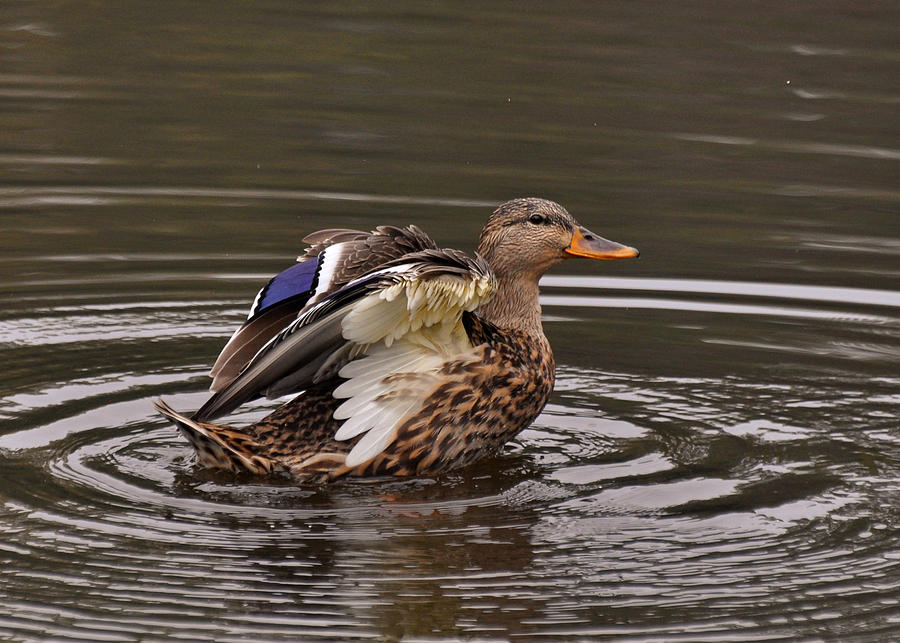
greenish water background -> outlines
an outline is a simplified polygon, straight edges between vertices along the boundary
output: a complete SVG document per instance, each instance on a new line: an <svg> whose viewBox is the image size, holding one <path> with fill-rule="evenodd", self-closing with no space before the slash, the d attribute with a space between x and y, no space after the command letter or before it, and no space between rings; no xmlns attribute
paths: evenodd
<svg viewBox="0 0 900 643"><path fill-rule="evenodd" d="M900 483L900 230L899 9L894 3L438 3L346 3L12 2L0 5L0 375L0 636L10 639L433 639L890 640L900 628ZM324 227L417 223L446 246L471 250L488 212L499 201L528 194L559 200L591 230L642 249L640 261L566 264L545 280L545 325L560 364L558 387L544 414L500 456L439 480L348 483L323 490L236 480L195 469L188 446L151 409L160 394L184 409L202 404L210 364L265 278L292 262L306 233ZM237 416L238 424L265 411L260 404Z"/></svg>

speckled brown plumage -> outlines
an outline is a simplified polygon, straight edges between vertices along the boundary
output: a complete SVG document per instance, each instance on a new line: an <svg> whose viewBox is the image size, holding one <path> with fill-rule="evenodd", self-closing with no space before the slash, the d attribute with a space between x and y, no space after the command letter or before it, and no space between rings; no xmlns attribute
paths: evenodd
<svg viewBox="0 0 900 643"><path fill-rule="evenodd" d="M437 249L435 242L417 226L412 225L405 228L393 226L377 226L374 231L369 232L347 229L331 229L318 231L305 236L303 241L309 245L301 259L318 256L323 250L337 243L351 241L352 245L348 249L347 258L343 261L335 278L335 287L341 287L354 279L388 262L410 253L431 249Z"/></svg>
<svg viewBox="0 0 900 643"><path fill-rule="evenodd" d="M464 312L458 322L470 348L446 359L423 381L408 374L385 372L380 384L381 396L393 395L390 386L402 387L425 381L429 387L412 411L400 417L389 440L374 457L349 467L351 450L363 437L336 439L342 423L333 416L349 394L338 395L336 389L344 380L335 367L323 381L311 379L301 394L255 424L240 430L182 416L160 401L157 406L194 445L201 465L259 474L284 472L300 480L328 481L344 476L392 475L397 476L434 475L466 465L496 451L532 422L545 405L553 388L555 361L540 323L537 280L547 269L571 255L604 259L637 256L637 251L600 238L580 227L560 205L539 199L517 199L499 207L483 230L479 250L494 272L496 296L475 312ZM431 269L440 274L482 270L481 265L454 251L436 251L433 242L417 228L380 227L373 234L350 230L324 230L306 237L310 258L335 243L351 242L343 284L382 266L407 264L425 279Z"/></svg>
<svg viewBox="0 0 900 643"><path fill-rule="evenodd" d="M421 410L403 423L394 442L383 453L364 465L353 468L343 466L342 458L356 441L337 441L333 437L339 425L332 415L339 402L330 394L336 384L329 382L313 387L260 421L241 430L201 422L207 433L245 456L243 460L217 446L216 441L185 426L184 417L179 423L194 445L201 464L238 471L245 470L258 474L287 471L299 479L332 480L343 475L360 476L388 475L399 476L433 475L464 466L495 452L534 420L543 408L553 388L555 364L549 343L543 335L536 337L520 331L503 332L474 315L466 315L464 320L471 337L481 345L477 360L451 362L444 367L444 381L426 400ZM171 417L171 409L159 409Z"/></svg>

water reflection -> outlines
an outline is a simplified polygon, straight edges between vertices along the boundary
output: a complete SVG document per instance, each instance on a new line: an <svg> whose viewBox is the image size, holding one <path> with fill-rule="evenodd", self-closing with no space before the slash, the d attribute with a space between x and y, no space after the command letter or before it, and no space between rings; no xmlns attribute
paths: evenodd
<svg viewBox="0 0 900 643"><path fill-rule="evenodd" d="M264 200L363 202L365 203L477 208L494 208L500 203L492 201L431 197L421 197L340 192L190 187L145 187L69 186L64 188L50 187L0 189L0 207L51 205L97 205L119 203L126 200L141 200L148 197L207 198L230 202L243 199ZM77 162L96 164L104 162L101 158ZM69 162L62 159L54 159L53 162Z"/></svg>
<svg viewBox="0 0 900 643"><path fill-rule="evenodd" d="M779 628L786 601L796 605L793 622L841 621L816 605L815 596L855 590L861 563L872 583L889 577L897 561L864 553L878 551L895 517L890 509L873 515L873 477L897 467L894 426L897 378L867 379L849 376L811 382L783 380L747 356L754 349L762 356L772 347L741 344L743 374L718 377L667 376L566 365L573 322L609 304L609 292L653 290L663 302L696 295L776 299L853 309L874 304L865 290L838 293L800 286L681 281L555 277L547 281L549 307L564 314L547 324L563 361L554 400L503 456L438 480L354 481L328 487L297 487L288 479L256 480L196 469L190 448L149 410L156 393L194 381L198 392L179 395L186 408L203 401L204 364L150 372L113 372L16 394L3 400L7 431L0 441L6 478L4 520L12 527L1 551L23 562L11 591L24 629L106 636L109 621L159 637L187 631L197 639L252 635L272 638L429 637L435 630L477 635L619 636L629 632L629 622L679 617L687 632L722 632L742 621L746 630ZM221 318L243 314L228 302L207 301L205 309L190 299L146 307L141 317L128 307L87 306L74 318L48 306L34 319L62 319L76 329L125 323L138 338L180 344L189 316L194 329L223 340ZM43 611L24 597L39 588L49 600L79 605L68 615ZM676 334L724 334L727 327L707 318L701 327L672 328ZM781 322L757 305L740 312L769 329ZM71 341L65 333L30 336L30 344L52 346ZM847 427L866 416L868 448ZM853 322L869 328L881 318L856 313ZM849 538L865 540L865 548L834 548ZM93 342L119 342L120 336L99 331ZM708 303L729 317L735 304ZM873 305L885 313L895 292ZM559 288L579 290L581 296L552 295ZM193 614L218 626L203 628ZM897 600L896 592L883 587L887 600ZM264 412L251 407L245 420Z"/></svg>
<svg viewBox="0 0 900 643"><path fill-rule="evenodd" d="M599 277L547 276L541 281L544 286L601 290L658 291L672 293L687 293L718 294L837 303L850 305L856 304L900 307L900 295L897 291L825 286L810 286L786 284L701 280L632 278L626 277L607 278Z"/></svg>

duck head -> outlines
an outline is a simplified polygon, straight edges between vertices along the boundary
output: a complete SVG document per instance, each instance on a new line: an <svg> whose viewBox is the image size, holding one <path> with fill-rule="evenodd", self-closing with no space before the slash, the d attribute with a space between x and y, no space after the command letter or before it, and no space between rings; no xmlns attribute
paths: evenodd
<svg viewBox="0 0 900 643"><path fill-rule="evenodd" d="M529 279L535 282L552 266L570 257L581 257L603 260L628 258L640 256L638 250L600 237L578 223L567 210L555 202L538 198L520 198L505 202L495 210L482 231L478 251L490 264L500 279L507 278Z"/></svg>

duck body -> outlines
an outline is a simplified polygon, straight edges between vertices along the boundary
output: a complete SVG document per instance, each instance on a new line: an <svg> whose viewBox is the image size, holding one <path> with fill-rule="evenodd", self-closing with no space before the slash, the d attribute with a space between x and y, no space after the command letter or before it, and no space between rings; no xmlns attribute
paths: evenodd
<svg viewBox="0 0 900 643"><path fill-rule="evenodd" d="M174 422L196 449L200 465L256 474L287 473L299 480L329 481L348 475L430 476L464 466L498 450L537 417L552 392L556 364L541 325L537 282L546 269L572 255L608 259L637 256L637 250L600 238L579 226L559 204L531 197L502 204L489 219L474 258L454 250L442 250L418 228L379 227L375 231L323 230L304 238L311 245L294 266L274 277L258 295L247 320L226 345L211 372L213 395L191 418L158 401L157 410ZM278 397L292 393L300 394L258 422L239 429L212 422L258 396Z"/></svg>

